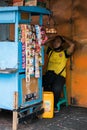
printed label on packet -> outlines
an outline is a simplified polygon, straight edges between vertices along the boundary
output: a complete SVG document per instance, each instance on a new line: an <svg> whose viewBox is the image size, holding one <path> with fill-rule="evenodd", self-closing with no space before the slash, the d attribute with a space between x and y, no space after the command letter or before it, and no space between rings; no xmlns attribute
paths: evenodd
<svg viewBox="0 0 87 130"><path fill-rule="evenodd" d="M30 56L30 50L27 50L26 53L26 57L29 58Z"/></svg>
<svg viewBox="0 0 87 130"><path fill-rule="evenodd" d="M40 77L40 72L38 68L36 71L35 69L35 77L38 78Z"/></svg>
<svg viewBox="0 0 87 130"><path fill-rule="evenodd" d="M28 82L29 84L30 80L30 75L26 75L26 82Z"/></svg>
<svg viewBox="0 0 87 130"><path fill-rule="evenodd" d="M34 74L34 66L32 66L34 65L30 66L29 72L30 74Z"/></svg>
<svg viewBox="0 0 87 130"><path fill-rule="evenodd" d="M29 69L30 68L26 68L26 75L29 75L30 74Z"/></svg>
<svg viewBox="0 0 87 130"><path fill-rule="evenodd" d="M33 62L34 60L32 56L29 60L31 66L32 64L33 66Z"/></svg>

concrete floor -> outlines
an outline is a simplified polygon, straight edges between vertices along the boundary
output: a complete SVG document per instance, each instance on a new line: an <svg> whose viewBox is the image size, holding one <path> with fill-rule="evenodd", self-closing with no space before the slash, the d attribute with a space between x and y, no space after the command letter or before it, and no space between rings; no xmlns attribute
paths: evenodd
<svg viewBox="0 0 87 130"><path fill-rule="evenodd" d="M87 130L87 108L86 108L70 107L70 106L66 108L64 106L59 113L55 114L54 118L50 119L36 119L32 121L30 120L26 123L28 124L19 124L18 126L18 130ZM0 113L0 130L12 130L12 112L2 110Z"/></svg>

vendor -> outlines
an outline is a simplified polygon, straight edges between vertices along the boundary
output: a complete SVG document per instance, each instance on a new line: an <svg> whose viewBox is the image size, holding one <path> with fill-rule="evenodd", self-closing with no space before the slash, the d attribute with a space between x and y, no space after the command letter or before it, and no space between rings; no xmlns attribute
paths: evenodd
<svg viewBox="0 0 87 130"><path fill-rule="evenodd" d="M45 91L52 91L54 94L54 106L55 110L57 108L57 104L59 99L61 95L62 90L66 80L66 68L67 58L68 58L73 54L75 46L74 41L70 40L67 38L63 36L64 37L62 37L58 35L51 41L53 42L52 47L48 47L47 51L48 59L47 68L46 68L47 70L44 76L43 77L43 84L42 82ZM64 49L63 46L65 42L69 45L68 46L67 49Z"/></svg>

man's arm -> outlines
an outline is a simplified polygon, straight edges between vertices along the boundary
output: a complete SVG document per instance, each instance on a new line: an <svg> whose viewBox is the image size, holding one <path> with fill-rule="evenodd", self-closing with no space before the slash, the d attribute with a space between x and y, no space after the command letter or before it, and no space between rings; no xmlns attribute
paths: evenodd
<svg viewBox="0 0 87 130"><path fill-rule="evenodd" d="M71 40L68 38L64 36L63 37L64 41L68 44L67 53L69 55L71 55L74 51L75 45L75 41Z"/></svg>

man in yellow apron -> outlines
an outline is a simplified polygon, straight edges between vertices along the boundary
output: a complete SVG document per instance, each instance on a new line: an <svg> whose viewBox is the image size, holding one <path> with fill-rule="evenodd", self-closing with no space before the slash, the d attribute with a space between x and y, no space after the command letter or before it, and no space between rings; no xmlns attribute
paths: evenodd
<svg viewBox="0 0 87 130"><path fill-rule="evenodd" d="M43 77L43 84L42 82L45 91L52 91L54 94L54 106L55 108L58 106L56 106L60 97L61 93L63 89L64 83L65 85L66 72L66 68L67 58L69 58L73 52L74 50L74 46L75 46L74 42L66 38L66 37L57 36L52 40L53 44L52 42L53 47L52 48L48 47L47 52L48 57L47 70L46 74ZM68 48L67 49L63 49L63 46L62 46L65 41L68 44Z"/></svg>

